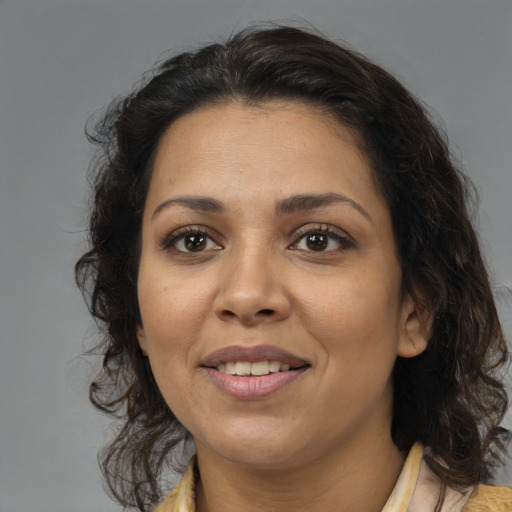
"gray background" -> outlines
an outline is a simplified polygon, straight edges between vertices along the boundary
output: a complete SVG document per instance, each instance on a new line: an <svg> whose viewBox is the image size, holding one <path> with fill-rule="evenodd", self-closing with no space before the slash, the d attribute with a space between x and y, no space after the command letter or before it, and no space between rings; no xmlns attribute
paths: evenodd
<svg viewBox="0 0 512 512"><path fill-rule="evenodd" d="M347 41L401 77L412 90L433 107L434 116L443 118L457 155L482 192L481 235L497 284L512 285L511 163L512 159L512 0L328 0L246 0L82 0L4 0L0 2L0 164L1 168L0 205L1 289L0 306L0 512L112 511L117 509L104 494L96 461L96 450L108 436L108 424L87 402L88 377L97 363L80 355L95 337L94 327L73 284L73 264L82 249L86 190L85 174L91 152L84 139L83 128L88 117L118 94L125 92L169 47L181 52L197 44L217 40L255 20L308 20L327 35ZM512 328L512 314L501 293L500 309L510 340Z"/></svg>

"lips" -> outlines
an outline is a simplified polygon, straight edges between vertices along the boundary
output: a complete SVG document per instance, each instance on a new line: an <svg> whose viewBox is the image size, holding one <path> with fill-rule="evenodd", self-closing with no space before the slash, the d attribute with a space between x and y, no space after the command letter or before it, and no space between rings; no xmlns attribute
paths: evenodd
<svg viewBox="0 0 512 512"><path fill-rule="evenodd" d="M231 362L240 362L257 363L263 361L276 361L282 364L287 364L292 368L296 368L309 365L308 361L302 359L286 351L276 347L268 345L261 345L250 347L235 345L218 350L207 356L201 362L201 366L212 368L216 368L221 364Z"/></svg>
<svg viewBox="0 0 512 512"><path fill-rule="evenodd" d="M237 346L231 346L214 352L203 359L201 365L207 375L216 386L224 392L236 398L243 399L252 399L266 397L283 387L293 382L311 366L307 361L276 347L265 345L260 345L255 347Z"/></svg>

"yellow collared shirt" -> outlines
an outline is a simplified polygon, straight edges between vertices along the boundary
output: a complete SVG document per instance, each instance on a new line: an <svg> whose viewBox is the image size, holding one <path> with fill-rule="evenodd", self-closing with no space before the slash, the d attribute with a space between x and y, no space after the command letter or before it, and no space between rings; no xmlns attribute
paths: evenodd
<svg viewBox="0 0 512 512"><path fill-rule="evenodd" d="M417 443L411 448L398 480L382 512L434 512L441 484L439 480L433 473L423 459L423 447ZM441 512L512 512L512 488L481 485L476 488L472 487L460 492L448 487ZM153 512L195 512L195 485L194 470L195 458L190 461L185 473L176 487Z"/></svg>

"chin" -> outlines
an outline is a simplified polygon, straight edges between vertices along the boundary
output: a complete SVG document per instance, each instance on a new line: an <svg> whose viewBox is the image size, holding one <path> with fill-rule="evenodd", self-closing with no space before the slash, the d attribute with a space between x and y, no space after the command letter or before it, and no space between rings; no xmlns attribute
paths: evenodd
<svg viewBox="0 0 512 512"><path fill-rule="evenodd" d="M209 437L203 442L196 441L196 445L199 455L202 450L212 451L222 458L234 463L264 469L285 467L299 456L298 449L300 442L293 442L294 435L290 432L278 434L275 429L257 429L253 424L250 430L233 429L230 436L227 431L223 431L221 436L214 438Z"/></svg>
<svg viewBox="0 0 512 512"><path fill-rule="evenodd" d="M276 470L288 468L297 454L292 450L287 450L282 447L267 446L263 447L256 445L246 446L229 447L231 448L218 453L226 459L233 463L250 467L254 469L267 470L275 469Z"/></svg>

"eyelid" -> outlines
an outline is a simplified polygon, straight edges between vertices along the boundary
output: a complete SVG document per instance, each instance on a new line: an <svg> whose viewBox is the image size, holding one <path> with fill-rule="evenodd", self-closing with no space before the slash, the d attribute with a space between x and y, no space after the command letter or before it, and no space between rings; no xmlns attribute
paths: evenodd
<svg viewBox="0 0 512 512"><path fill-rule="evenodd" d="M161 250L168 250L178 241L188 235L202 234L206 236L216 243L219 246L223 248L223 245L217 240L222 238L217 232L206 226L202 225L188 225L175 229L164 237L163 238L160 243ZM182 253L180 252L186 253L183 251L176 251Z"/></svg>
<svg viewBox="0 0 512 512"><path fill-rule="evenodd" d="M311 223L299 227L294 233L295 241L288 247L292 248L297 245L306 235L313 233L321 233L335 239L342 245L342 249L346 249L355 245L355 241L351 235L350 235L344 230L338 227L325 223L311 224ZM330 251L324 251L324 253L328 253ZM320 250L318 254L322 253Z"/></svg>

